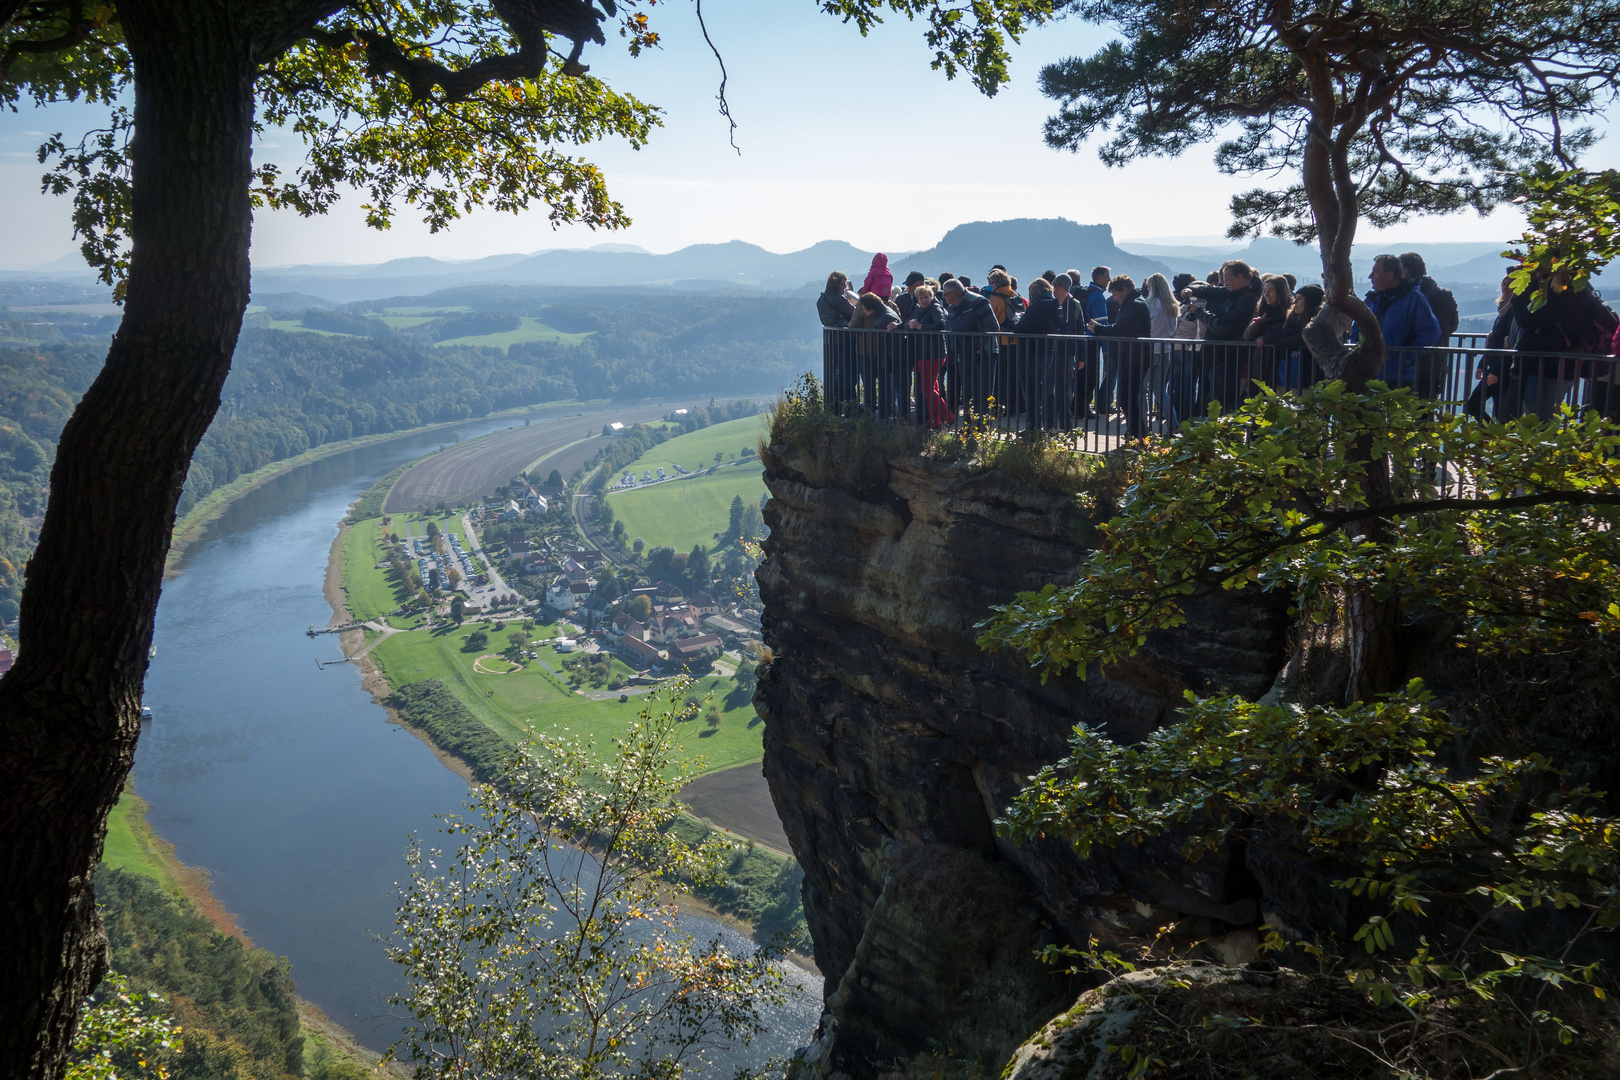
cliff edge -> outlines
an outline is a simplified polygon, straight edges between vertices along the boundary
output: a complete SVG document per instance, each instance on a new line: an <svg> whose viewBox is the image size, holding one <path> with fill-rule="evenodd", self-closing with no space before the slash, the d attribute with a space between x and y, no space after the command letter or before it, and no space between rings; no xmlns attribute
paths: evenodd
<svg viewBox="0 0 1620 1080"><path fill-rule="evenodd" d="M1047 945L1129 940L1175 922L1224 963L1250 959L1262 892L1237 851L1188 865L1171 847L1099 853L1082 861L1067 844L1042 841L1014 848L992 826L1030 774L1063 756L1075 724L1099 725L1115 738L1133 742L1171 719L1186 690L1264 694L1286 660L1286 613L1271 599L1216 596L1192 605L1188 627L1155 640L1134 662L1103 675L1042 679L1019 657L981 651L974 626L1019 591L1074 578L1093 541L1095 521L1073 498L1003 472L934 459L850 425L763 447L770 533L758 578L765 606L764 635L773 657L763 666L755 701L765 724L765 776L804 875L804 907L828 994L822 1025L804 1060L815 1075L875 1076L921 1054L945 1054L995 1073L1028 1035L1072 1004L1082 985L1035 955Z"/></svg>

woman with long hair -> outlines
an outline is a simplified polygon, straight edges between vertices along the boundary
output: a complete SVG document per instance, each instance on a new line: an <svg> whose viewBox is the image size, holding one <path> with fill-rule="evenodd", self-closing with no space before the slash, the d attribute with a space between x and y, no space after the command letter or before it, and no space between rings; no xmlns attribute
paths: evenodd
<svg viewBox="0 0 1620 1080"><path fill-rule="evenodd" d="M1146 277L1141 290L1142 297L1148 308L1151 320L1150 336L1155 339L1169 339L1175 337L1181 310L1170 283L1162 273L1155 273ZM1156 342L1152 347L1151 360L1145 385L1151 409L1172 426L1175 421L1166 399L1172 345Z"/></svg>
<svg viewBox="0 0 1620 1080"><path fill-rule="evenodd" d="M1320 310L1325 300L1325 292L1320 285L1308 284L1300 286L1293 296L1292 308L1282 326L1266 333L1260 341L1273 349L1277 359L1277 384L1278 388L1299 389L1312 385L1317 379L1312 355L1303 338L1304 330Z"/></svg>

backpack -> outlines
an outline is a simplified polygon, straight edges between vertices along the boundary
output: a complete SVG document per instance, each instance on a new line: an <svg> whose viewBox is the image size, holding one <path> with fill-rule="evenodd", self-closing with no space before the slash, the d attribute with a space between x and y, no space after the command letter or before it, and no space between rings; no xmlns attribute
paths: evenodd
<svg viewBox="0 0 1620 1080"><path fill-rule="evenodd" d="M1617 330L1620 326L1620 317L1613 308L1594 295L1592 317L1583 331L1572 337L1567 335L1570 351L1601 355L1608 355Z"/></svg>
<svg viewBox="0 0 1620 1080"><path fill-rule="evenodd" d="M1449 347L1452 338L1460 324L1460 311L1454 295L1451 291L1440 286L1431 278L1425 277L1421 284L1421 290L1428 301L1441 327L1442 336L1438 344L1442 347Z"/></svg>

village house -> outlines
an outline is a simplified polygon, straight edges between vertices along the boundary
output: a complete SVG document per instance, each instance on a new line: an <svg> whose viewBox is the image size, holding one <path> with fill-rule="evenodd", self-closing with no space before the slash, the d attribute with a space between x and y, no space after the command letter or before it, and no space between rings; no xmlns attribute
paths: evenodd
<svg viewBox="0 0 1620 1080"><path fill-rule="evenodd" d="M664 653L639 638L628 636L615 638L615 646L628 662L639 669L650 666L661 666L668 661Z"/></svg>
<svg viewBox="0 0 1620 1080"><path fill-rule="evenodd" d="M722 646L721 639L713 634L704 634L698 636L681 639L669 646L668 653L671 661L683 661L688 660L704 649L712 646L719 650Z"/></svg>
<svg viewBox="0 0 1620 1080"><path fill-rule="evenodd" d="M704 591L699 591L691 598L690 605L692 611L701 617L721 614L719 606L711 594Z"/></svg>
<svg viewBox="0 0 1620 1080"><path fill-rule="evenodd" d="M609 632L617 637L629 636L645 640L646 629L645 625L626 613L621 612L614 617L609 626Z"/></svg>

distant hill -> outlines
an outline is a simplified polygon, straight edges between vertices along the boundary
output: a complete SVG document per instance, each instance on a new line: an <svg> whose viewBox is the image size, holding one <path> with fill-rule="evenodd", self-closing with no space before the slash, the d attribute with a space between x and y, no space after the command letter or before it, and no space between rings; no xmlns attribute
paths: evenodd
<svg viewBox="0 0 1620 1080"><path fill-rule="evenodd" d="M333 267L313 265L254 269L255 293L303 293L341 304L480 284L561 287L654 287L693 292L800 292L813 284L818 288L832 270L843 270L860 283L874 255L842 241L827 240L795 252L779 254L742 241L693 245L661 256L623 245L599 245L596 249L547 251L528 256L497 256L468 263L453 263L427 258L400 259L377 265ZM957 226L928 251L893 255L890 264L902 274L914 267L932 276L947 268L981 283L990 264L1003 263L1023 282L1047 269L1090 268L1098 263L1139 278L1166 268L1159 261L1126 252L1114 244L1110 225L1082 225L1062 219L1018 219Z"/></svg>
<svg viewBox="0 0 1620 1080"><path fill-rule="evenodd" d="M1110 224L1083 225L1066 219L1028 219L967 223L950 230L936 247L890 260L898 280L914 268L933 278L945 271L967 276L977 285L983 285L990 266L1004 264L1022 284L1048 269L1062 272L1073 267L1088 275L1093 267L1106 264L1115 274L1129 274L1139 282L1151 273L1168 271L1164 262L1125 251L1115 244ZM856 277L863 275L867 266L862 266Z"/></svg>

